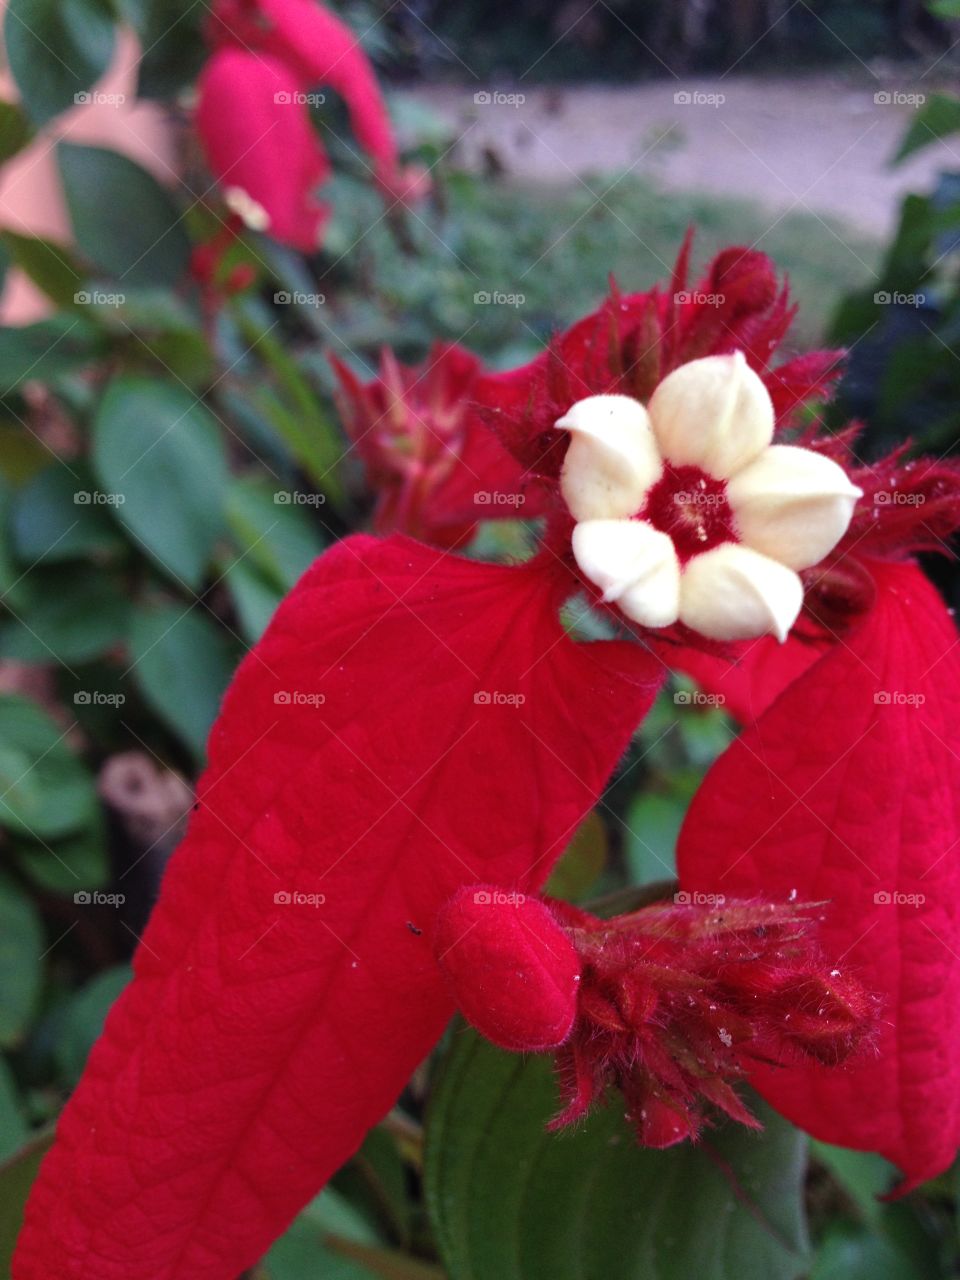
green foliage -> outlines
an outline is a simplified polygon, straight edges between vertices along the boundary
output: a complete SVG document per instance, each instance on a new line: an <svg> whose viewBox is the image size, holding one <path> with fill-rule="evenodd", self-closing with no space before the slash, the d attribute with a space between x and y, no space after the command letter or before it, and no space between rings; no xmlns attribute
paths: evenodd
<svg viewBox="0 0 960 1280"><path fill-rule="evenodd" d="M87 100L87 93L109 66L114 50L114 15L109 0L9 0L2 30L6 54L23 103L32 121L38 125L45 124L53 117Z"/></svg>

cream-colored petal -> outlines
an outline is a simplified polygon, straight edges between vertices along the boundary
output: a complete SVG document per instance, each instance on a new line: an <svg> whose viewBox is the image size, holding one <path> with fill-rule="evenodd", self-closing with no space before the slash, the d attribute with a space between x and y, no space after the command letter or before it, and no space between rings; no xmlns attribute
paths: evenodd
<svg viewBox="0 0 960 1280"><path fill-rule="evenodd" d="M646 410L639 401L620 395L598 395L579 401L556 423L557 428L569 431L571 436L561 475L561 490L570 511L577 520L625 518L636 513L642 506L648 489L661 475L662 463Z"/></svg>
<svg viewBox="0 0 960 1280"><path fill-rule="evenodd" d="M770 444L774 427L774 412L770 397L761 379L748 365L742 351L730 355L705 357L679 366L660 383L649 402L648 410L661 454L674 465L695 465L717 479L725 479L750 462Z"/></svg>
<svg viewBox="0 0 960 1280"><path fill-rule="evenodd" d="M634 621L650 627L664 627L676 622L679 610L680 566L670 537L646 522L631 520L590 520L579 523L574 529L572 543L575 558L583 574L602 590L606 602L616 602L624 613Z"/></svg>
<svg viewBox="0 0 960 1280"><path fill-rule="evenodd" d="M817 563L835 546L848 528L856 502L863 492L852 484L843 469L832 460L810 450L789 445L772 445L754 461L731 477L727 486L727 495L739 534L744 543L794 569L801 569Z"/></svg>
<svg viewBox="0 0 960 1280"><path fill-rule="evenodd" d="M773 633L782 643L799 614L803 599L803 586L797 574L776 561L740 544L725 543L691 559L683 569L680 592L680 620L704 636L723 641L739 640Z"/></svg>

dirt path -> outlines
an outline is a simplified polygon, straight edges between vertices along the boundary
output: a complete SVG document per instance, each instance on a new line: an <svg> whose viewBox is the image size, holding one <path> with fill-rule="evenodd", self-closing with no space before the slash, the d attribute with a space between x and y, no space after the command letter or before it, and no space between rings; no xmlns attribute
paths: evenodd
<svg viewBox="0 0 960 1280"><path fill-rule="evenodd" d="M473 168L493 155L508 173L543 181L570 181L593 174L618 174L626 170L653 177L663 187L753 198L777 213L795 209L833 215L864 231L881 235L891 230L902 194L932 185L940 168L960 168L960 137L935 144L895 170L888 164L916 111L916 96L932 92L927 84L883 85L865 76L860 85L842 77L825 75L779 80L734 77L655 82L633 88L487 89L472 86L425 88L412 95L458 131L457 157Z"/></svg>

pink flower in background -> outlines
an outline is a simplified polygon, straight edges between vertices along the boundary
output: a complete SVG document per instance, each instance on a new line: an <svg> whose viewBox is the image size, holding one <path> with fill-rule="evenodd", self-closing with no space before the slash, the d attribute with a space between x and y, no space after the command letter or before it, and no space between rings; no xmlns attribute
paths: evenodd
<svg viewBox="0 0 960 1280"><path fill-rule="evenodd" d="M325 84L345 99L354 133L369 158L372 174L387 198L397 201L424 193L427 183L424 173L400 167L394 135L376 77L357 37L337 16L313 0L218 0L207 28L213 51L200 77L196 124L211 169L222 186L227 203L251 227L306 253L317 249L330 208L317 197L317 189L331 174L328 156L309 118L309 95Z"/></svg>

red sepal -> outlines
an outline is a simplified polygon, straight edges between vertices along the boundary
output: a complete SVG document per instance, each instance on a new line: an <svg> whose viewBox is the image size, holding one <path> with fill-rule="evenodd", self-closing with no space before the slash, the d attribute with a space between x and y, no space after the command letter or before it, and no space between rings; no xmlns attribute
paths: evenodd
<svg viewBox="0 0 960 1280"><path fill-rule="evenodd" d="M359 536L340 543L306 572L234 679L210 741L210 759L189 831L173 859L135 961L135 980L113 1008L32 1193L14 1267L15 1280L230 1280L252 1264L384 1114L444 1027L453 1005L432 953L430 931L440 908L463 884L489 880L524 893L539 884L603 786L654 694L661 667L636 647L617 642L574 645L557 620L558 586L542 560L518 567L481 566L398 537L384 541Z"/></svg>
<svg viewBox="0 0 960 1280"><path fill-rule="evenodd" d="M901 1167L908 1188L946 1168L960 1143L960 763L956 727L960 720L960 642L941 600L915 565L875 561L876 602L857 627L799 678L721 757L708 774L688 814L677 850L681 880L686 890L828 901L820 941L836 968L853 974L884 1001L877 1056L830 1075L800 1067L756 1073L756 1084L778 1110L822 1140L881 1153Z"/></svg>

